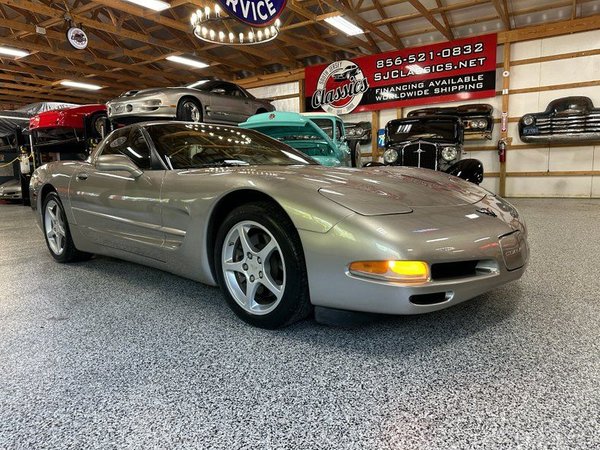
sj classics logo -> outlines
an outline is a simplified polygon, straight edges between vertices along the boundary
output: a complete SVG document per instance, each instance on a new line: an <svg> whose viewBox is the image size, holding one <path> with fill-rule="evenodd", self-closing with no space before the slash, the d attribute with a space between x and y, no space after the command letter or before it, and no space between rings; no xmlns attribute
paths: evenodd
<svg viewBox="0 0 600 450"><path fill-rule="evenodd" d="M369 86L367 79L358 65L352 61L346 60L341 60L333 63L326 67L321 74L317 82L316 91L312 94L311 104L314 109L321 108L327 112L335 114L347 114L354 110L360 103L364 93L368 90Z"/></svg>

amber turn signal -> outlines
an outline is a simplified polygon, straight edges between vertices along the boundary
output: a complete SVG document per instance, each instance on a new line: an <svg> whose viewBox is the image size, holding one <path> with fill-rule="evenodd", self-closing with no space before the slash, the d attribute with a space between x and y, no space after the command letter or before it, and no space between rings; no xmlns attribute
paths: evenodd
<svg viewBox="0 0 600 450"><path fill-rule="evenodd" d="M429 279L429 267L427 263L422 261L405 261L400 260L396 261L358 261L350 263L349 270L351 274L361 276L389 281L413 284L426 283Z"/></svg>

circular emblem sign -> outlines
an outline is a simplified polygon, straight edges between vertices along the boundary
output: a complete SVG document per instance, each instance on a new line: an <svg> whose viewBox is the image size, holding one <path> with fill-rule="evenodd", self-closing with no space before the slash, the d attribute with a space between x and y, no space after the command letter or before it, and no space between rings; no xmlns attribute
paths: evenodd
<svg viewBox="0 0 600 450"><path fill-rule="evenodd" d="M86 48L88 44L88 38L86 34L82 29L75 27L70 27L67 32L67 38L71 46L73 46L75 49L82 50Z"/></svg>
<svg viewBox="0 0 600 450"><path fill-rule="evenodd" d="M255 27L266 27L273 23L280 15L286 5L286 0L218 0L224 9L233 17L242 22Z"/></svg>
<svg viewBox="0 0 600 450"><path fill-rule="evenodd" d="M359 66L354 62L347 60L341 60L331 64L324 69L319 78L317 84L317 88L312 97L311 102L314 109L321 108L327 112L339 115L347 114L354 110L360 103L364 93L368 90L369 86L368 82Z"/></svg>

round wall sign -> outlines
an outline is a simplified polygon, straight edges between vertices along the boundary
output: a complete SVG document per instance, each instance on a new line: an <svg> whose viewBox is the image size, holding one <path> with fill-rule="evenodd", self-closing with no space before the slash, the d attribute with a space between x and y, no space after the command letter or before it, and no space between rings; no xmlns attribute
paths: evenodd
<svg viewBox="0 0 600 450"><path fill-rule="evenodd" d="M229 15L246 24L257 27L265 27L270 25L279 17L286 5L286 0L218 0L222 7L227 11Z"/></svg>
<svg viewBox="0 0 600 450"><path fill-rule="evenodd" d="M70 27L67 32L67 38L70 45L76 49L81 50L86 48L88 44L88 38L86 33L82 29L75 27Z"/></svg>

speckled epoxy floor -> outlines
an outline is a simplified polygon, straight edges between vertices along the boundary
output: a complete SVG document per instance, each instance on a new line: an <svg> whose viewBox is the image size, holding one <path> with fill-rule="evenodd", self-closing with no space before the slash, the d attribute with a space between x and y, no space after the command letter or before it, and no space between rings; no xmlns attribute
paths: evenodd
<svg viewBox="0 0 600 450"><path fill-rule="evenodd" d="M600 448L600 271L600 200L515 200L530 227L531 265L522 280L461 305L426 316L387 318L352 329L330 328L308 321L274 332L251 328L233 317L217 290L155 270L103 257L75 265L57 265L49 256L29 208L0 204L0 449L223 448L441 449L458 448Z"/></svg>

